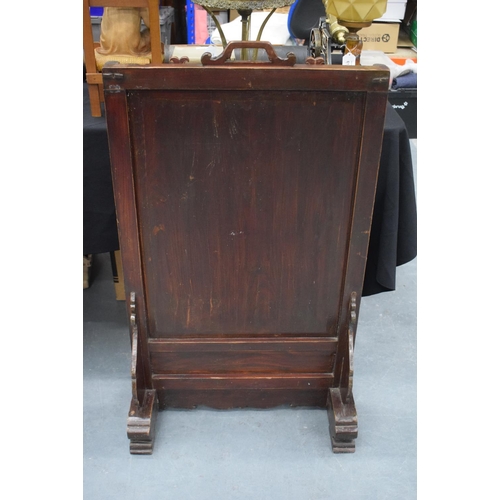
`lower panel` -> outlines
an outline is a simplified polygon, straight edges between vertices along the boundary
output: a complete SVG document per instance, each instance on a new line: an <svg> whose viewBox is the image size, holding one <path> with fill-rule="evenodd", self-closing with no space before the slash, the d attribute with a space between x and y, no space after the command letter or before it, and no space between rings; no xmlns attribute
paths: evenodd
<svg viewBox="0 0 500 500"><path fill-rule="evenodd" d="M219 339L215 338L197 339L150 339L149 347L152 370L157 374L243 374L253 373L257 374L276 373L274 374L327 373L332 371L338 339L330 337L324 338L302 337L300 338L263 338Z"/></svg>
<svg viewBox="0 0 500 500"><path fill-rule="evenodd" d="M285 405L290 406L316 407L325 408L327 399L327 390L283 390L214 390L198 391L158 390L160 409L173 408L190 409L202 406L218 409L249 408L271 408Z"/></svg>
<svg viewBox="0 0 500 500"><path fill-rule="evenodd" d="M328 374L298 374L281 376L271 375L256 376L226 375L195 376L191 375L154 375L153 383L158 395L160 408L193 408L199 406L206 406L219 409L244 408L268 408L285 405L292 406L326 407L327 395L332 383L332 376Z"/></svg>

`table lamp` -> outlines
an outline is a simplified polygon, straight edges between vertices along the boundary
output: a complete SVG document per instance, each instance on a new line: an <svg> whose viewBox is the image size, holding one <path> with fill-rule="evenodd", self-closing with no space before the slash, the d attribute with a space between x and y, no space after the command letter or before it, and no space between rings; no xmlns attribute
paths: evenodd
<svg viewBox="0 0 500 500"><path fill-rule="evenodd" d="M216 17L213 13L212 9L235 9L242 18L242 41L248 41L250 37L250 30L251 14L253 10L272 9L261 26L256 41L260 41L264 28L269 19L278 7L284 7L293 4L296 0L191 0L195 3L203 7L211 17L220 34L223 47L227 46L226 38ZM242 49L242 59L247 59L246 49Z"/></svg>
<svg viewBox="0 0 500 500"><path fill-rule="evenodd" d="M348 29L349 33L345 37L345 51L343 64L354 65L359 65L362 48L363 43L358 34L359 30L372 24L373 20L380 18L385 13L387 6L387 0L322 0L325 6L326 14L337 18L338 23Z"/></svg>

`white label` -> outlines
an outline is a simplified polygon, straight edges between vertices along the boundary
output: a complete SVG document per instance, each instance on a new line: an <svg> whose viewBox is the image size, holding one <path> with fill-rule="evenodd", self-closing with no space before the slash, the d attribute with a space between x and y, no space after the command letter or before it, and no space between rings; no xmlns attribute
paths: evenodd
<svg viewBox="0 0 500 500"><path fill-rule="evenodd" d="M356 57L350 52L343 56L342 61L342 65L355 65L356 59Z"/></svg>

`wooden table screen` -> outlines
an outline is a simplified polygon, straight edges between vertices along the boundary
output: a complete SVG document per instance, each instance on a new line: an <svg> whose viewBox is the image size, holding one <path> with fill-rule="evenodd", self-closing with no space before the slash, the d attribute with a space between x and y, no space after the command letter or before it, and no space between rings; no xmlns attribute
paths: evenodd
<svg viewBox="0 0 500 500"><path fill-rule="evenodd" d="M110 66L103 71L110 151L120 240L131 321L133 393L128 428L132 453L152 453L156 408L206 405L217 408L307 405L327 407L334 451L353 451L358 423L352 394L352 360L384 122L388 72L381 68L354 68L313 65L278 66L274 63L241 64L224 62L219 65L169 64L157 67Z"/></svg>

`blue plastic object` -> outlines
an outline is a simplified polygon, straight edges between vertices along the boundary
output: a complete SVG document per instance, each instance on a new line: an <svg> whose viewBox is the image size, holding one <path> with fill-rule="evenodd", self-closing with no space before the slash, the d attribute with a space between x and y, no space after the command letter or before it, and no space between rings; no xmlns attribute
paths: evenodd
<svg viewBox="0 0 500 500"><path fill-rule="evenodd" d="M312 28L318 28L320 19L326 15L324 5L322 0L296 0L290 7L287 23L288 30L292 38L299 39L309 40Z"/></svg>
<svg viewBox="0 0 500 500"><path fill-rule="evenodd" d="M190 0L186 0L186 11L187 19L186 17L187 27L187 44L195 44L195 8L193 2Z"/></svg>
<svg viewBox="0 0 500 500"><path fill-rule="evenodd" d="M293 32L291 28L291 24L290 22L293 17L295 9L300 0L296 0L290 7L287 20L287 25L289 33L292 37L297 38L295 34Z"/></svg>
<svg viewBox="0 0 500 500"><path fill-rule="evenodd" d="M104 7L90 7L90 15L93 17L101 17L103 14Z"/></svg>

